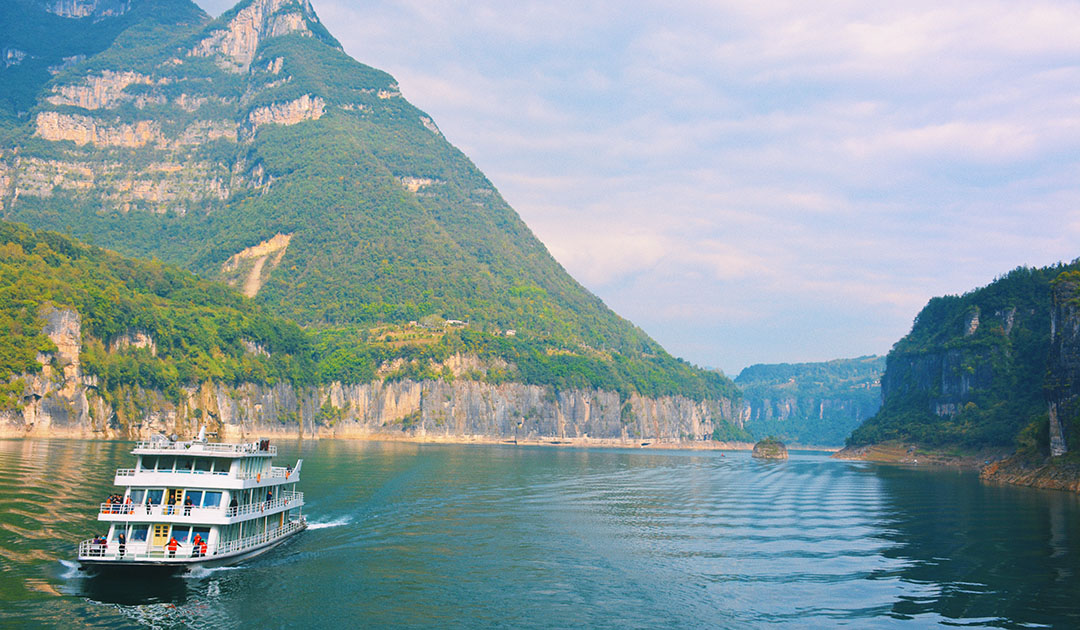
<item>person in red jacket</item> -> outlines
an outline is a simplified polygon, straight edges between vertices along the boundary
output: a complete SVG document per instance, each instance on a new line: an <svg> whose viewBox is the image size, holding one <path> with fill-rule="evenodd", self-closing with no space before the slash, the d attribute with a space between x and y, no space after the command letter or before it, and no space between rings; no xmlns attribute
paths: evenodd
<svg viewBox="0 0 1080 630"><path fill-rule="evenodd" d="M171 558L175 557L176 553L178 547L183 546L174 538L176 537L171 537L166 546L169 552L169 557Z"/></svg>
<svg viewBox="0 0 1080 630"><path fill-rule="evenodd" d="M193 556L200 556L201 546L203 542L200 534L196 534L193 540Z"/></svg>

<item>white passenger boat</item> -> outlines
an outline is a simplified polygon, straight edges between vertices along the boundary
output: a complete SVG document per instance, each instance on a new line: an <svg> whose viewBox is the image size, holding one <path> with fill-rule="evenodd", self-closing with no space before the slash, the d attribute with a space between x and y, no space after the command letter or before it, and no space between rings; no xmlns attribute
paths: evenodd
<svg viewBox="0 0 1080 630"><path fill-rule="evenodd" d="M108 524L108 533L79 543L78 561L83 569L184 570L197 566L210 567L229 565L263 553L308 526L302 513L303 493L296 491L303 459L297 461L295 467L278 467L271 465L277 449L266 440L240 444L208 443L202 430L194 441L178 441L161 435L137 444L132 453L138 457L135 469L117 469L114 484L124 489L99 507L98 521Z"/></svg>

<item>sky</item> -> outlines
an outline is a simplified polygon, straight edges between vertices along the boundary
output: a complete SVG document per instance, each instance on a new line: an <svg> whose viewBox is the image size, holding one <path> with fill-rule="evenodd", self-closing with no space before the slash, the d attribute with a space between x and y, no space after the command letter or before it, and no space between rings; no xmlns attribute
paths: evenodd
<svg viewBox="0 0 1080 630"><path fill-rule="evenodd" d="M898 4L852 1L600 0L312 0L319 17L353 58L394 75L408 101L430 114L447 138L476 163L557 259L577 280L679 357L735 375L750 364L818 361L888 352L930 297L974 290L1018 266L1043 266L1080 257L1080 3L1072 1L912 0ZM211 15L219 15L231 1L197 0Z"/></svg>

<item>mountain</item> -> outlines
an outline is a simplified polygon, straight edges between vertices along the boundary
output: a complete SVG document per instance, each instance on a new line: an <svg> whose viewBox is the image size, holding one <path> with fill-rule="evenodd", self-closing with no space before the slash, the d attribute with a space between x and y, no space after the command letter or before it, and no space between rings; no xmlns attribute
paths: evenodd
<svg viewBox="0 0 1080 630"><path fill-rule="evenodd" d="M301 324L313 349L311 386L450 381L496 386L512 383L544 389L549 396L614 394L615 425L603 432L654 435L626 427L655 419L668 398L705 406L706 422L680 429L681 435L729 435L739 391L729 379L674 358L636 326L618 316L567 274L478 169L443 137L433 119L404 100L393 77L349 58L305 0L245 0L214 21L188 0L9 0L0 47L13 50L9 94L19 94L0 121L0 218L74 236L128 256L159 261L232 286L250 298L246 305ZM199 387L199 379L178 380L178 387ZM20 31L41 33L41 41L27 40ZM629 402L651 400L652 412Z"/></svg>
<svg viewBox="0 0 1080 630"><path fill-rule="evenodd" d="M881 405L880 379L885 367L885 357L866 356L853 359L840 359L826 362L793 364L760 364L744 368L735 380L743 394L740 418L744 427L756 439L774 435L787 443L827 446L842 445L851 432L867 418L875 414Z"/></svg>
<svg viewBox="0 0 1080 630"><path fill-rule="evenodd" d="M328 325L414 322L427 315L468 322L471 329L544 339L573 352L583 346L599 351L656 354L663 350L639 329L616 315L566 273L479 170L444 138L431 118L404 100L393 77L349 58L319 20L310 3L296 0L247 0L210 23L194 5L176 0L130 0L124 29L105 50L62 71L46 85L0 159L0 190L4 218L68 233L133 256L151 256L230 283L279 312L306 323ZM146 12L156 19L135 19Z"/></svg>
<svg viewBox="0 0 1080 630"><path fill-rule="evenodd" d="M1012 448L1050 454L1050 426L1048 409L1070 410L1078 382L1075 361L1075 335L1062 339L1078 322L1073 311L1062 311L1076 300L1061 293L1074 285L1078 263L1041 268L1018 268L984 287L959 296L934 297L918 315L909 334L896 343L888 355L882 383L883 403L881 410L852 433L847 445L854 447L897 441L939 448ZM1068 426L1076 421L1071 410L1063 425Z"/></svg>

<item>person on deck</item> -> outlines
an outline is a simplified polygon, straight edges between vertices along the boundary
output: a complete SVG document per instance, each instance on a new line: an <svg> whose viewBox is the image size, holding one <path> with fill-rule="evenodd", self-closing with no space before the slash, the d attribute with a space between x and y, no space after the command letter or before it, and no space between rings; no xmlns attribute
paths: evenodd
<svg viewBox="0 0 1080 630"><path fill-rule="evenodd" d="M270 507L273 496L273 491L268 489L266 497L266 509L269 509Z"/></svg>
<svg viewBox="0 0 1080 630"><path fill-rule="evenodd" d="M177 548L181 546L175 538L176 537L171 537L166 546L169 552L169 557L174 558L176 554Z"/></svg>
<svg viewBox="0 0 1080 630"><path fill-rule="evenodd" d="M118 553L120 558L123 558L126 552L126 538L125 534L121 532L117 535Z"/></svg>
<svg viewBox="0 0 1080 630"><path fill-rule="evenodd" d="M190 516L193 505L192 500L190 496L185 496L184 503L184 516Z"/></svg>
<svg viewBox="0 0 1080 630"><path fill-rule="evenodd" d="M203 542L200 534L196 534L192 542L193 544L193 557L197 557L201 555L200 551L201 551L202 542Z"/></svg>

